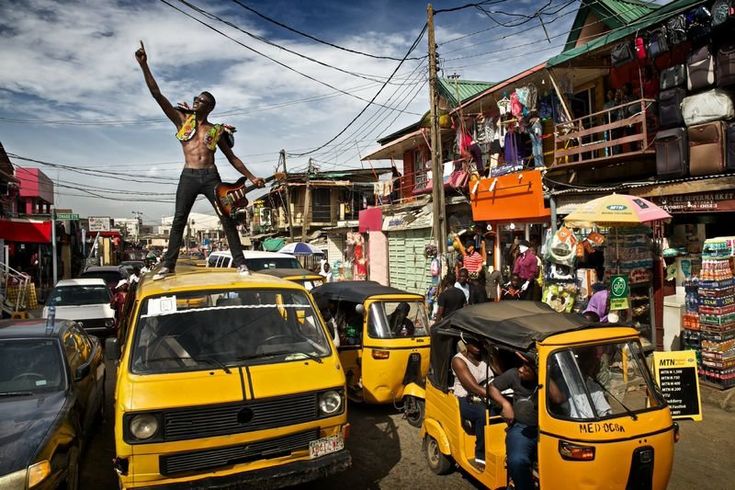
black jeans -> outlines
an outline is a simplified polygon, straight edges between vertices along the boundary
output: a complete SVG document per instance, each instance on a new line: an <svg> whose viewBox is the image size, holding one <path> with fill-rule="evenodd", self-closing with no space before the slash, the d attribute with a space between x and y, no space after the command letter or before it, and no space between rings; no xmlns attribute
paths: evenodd
<svg viewBox="0 0 735 490"><path fill-rule="evenodd" d="M183 168L177 189L175 212L169 236L168 249L163 259L163 265L173 271L177 260L189 214L198 195L203 194L210 202L218 213L228 241L233 260L233 265L236 267L244 263L244 258L239 234L232 218L220 214L215 202L215 186L220 183L221 179L215 167L203 169Z"/></svg>

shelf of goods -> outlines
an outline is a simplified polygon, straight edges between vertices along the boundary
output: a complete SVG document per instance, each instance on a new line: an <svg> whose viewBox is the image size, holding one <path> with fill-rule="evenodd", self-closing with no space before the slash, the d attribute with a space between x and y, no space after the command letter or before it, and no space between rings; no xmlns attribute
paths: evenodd
<svg viewBox="0 0 735 490"><path fill-rule="evenodd" d="M697 283L699 336L701 365L700 374L704 380L721 388L735 387L735 287L733 247L735 241L730 239L710 239L705 242L702 254L702 269Z"/></svg>
<svg viewBox="0 0 735 490"><path fill-rule="evenodd" d="M652 292L653 263L652 244L650 236L651 228L644 226L634 227L616 227L608 229L606 233L604 261L605 275L609 281L609 276L619 274L626 275L629 281L631 310L632 320L640 325L639 329L643 335L654 343L653 335L654 315L651 305Z"/></svg>

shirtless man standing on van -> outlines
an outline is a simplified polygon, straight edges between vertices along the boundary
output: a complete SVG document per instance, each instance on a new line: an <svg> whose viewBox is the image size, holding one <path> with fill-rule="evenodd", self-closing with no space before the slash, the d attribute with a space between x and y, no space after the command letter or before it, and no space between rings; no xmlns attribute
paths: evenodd
<svg viewBox="0 0 735 490"><path fill-rule="evenodd" d="M168 249L154 278L159 279L174 272L185 229L191 209L198 195L203 194L217 210L215 195L215 187L221 180L215 164L214 154L218 146L232 166L257 186L264 187L263 179L255 177L232 151L230 133L234 128L219 124L211 124L207 118L215 106L215 98L208 92L203 92L194 98L192 108L186 103L179 104L176 109L161 92L148 66L145 49L141 41L141 46L135 53L135 57L139 64L150 92L165 114L174 124L177 129L176 137L181 143L184 155L185 165L180 177L176 194L175 212L169 238ZM232 218L218 212L231 250L234 265L242 272L246 271L239 234Z"/></svg>

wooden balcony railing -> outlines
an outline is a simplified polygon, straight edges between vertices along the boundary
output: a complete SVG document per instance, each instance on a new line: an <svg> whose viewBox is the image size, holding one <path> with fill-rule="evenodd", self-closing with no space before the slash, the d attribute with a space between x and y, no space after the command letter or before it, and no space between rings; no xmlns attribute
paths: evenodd
<svg viewBox="0 0 735 490"><path fill-rule="evenodd" d="M555 140L554 167L571 166L608 161L614 163L634 157L654 153L652 142L655 135L655 123L653 117L655 99L639 99L576 119L555 126Z"/></svg>

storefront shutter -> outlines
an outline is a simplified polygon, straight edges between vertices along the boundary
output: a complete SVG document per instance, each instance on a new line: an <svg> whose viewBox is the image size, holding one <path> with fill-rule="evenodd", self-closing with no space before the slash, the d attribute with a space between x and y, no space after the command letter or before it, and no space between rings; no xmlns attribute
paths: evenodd
<svg viewBox="0 0 735 490"><path fill-rule="evenodd" d="M424 257L424 248L431 240L430 229L410 230L389 232L389 277L391 286L411 292L425 294L431 284L430 261Z"/></svg>

